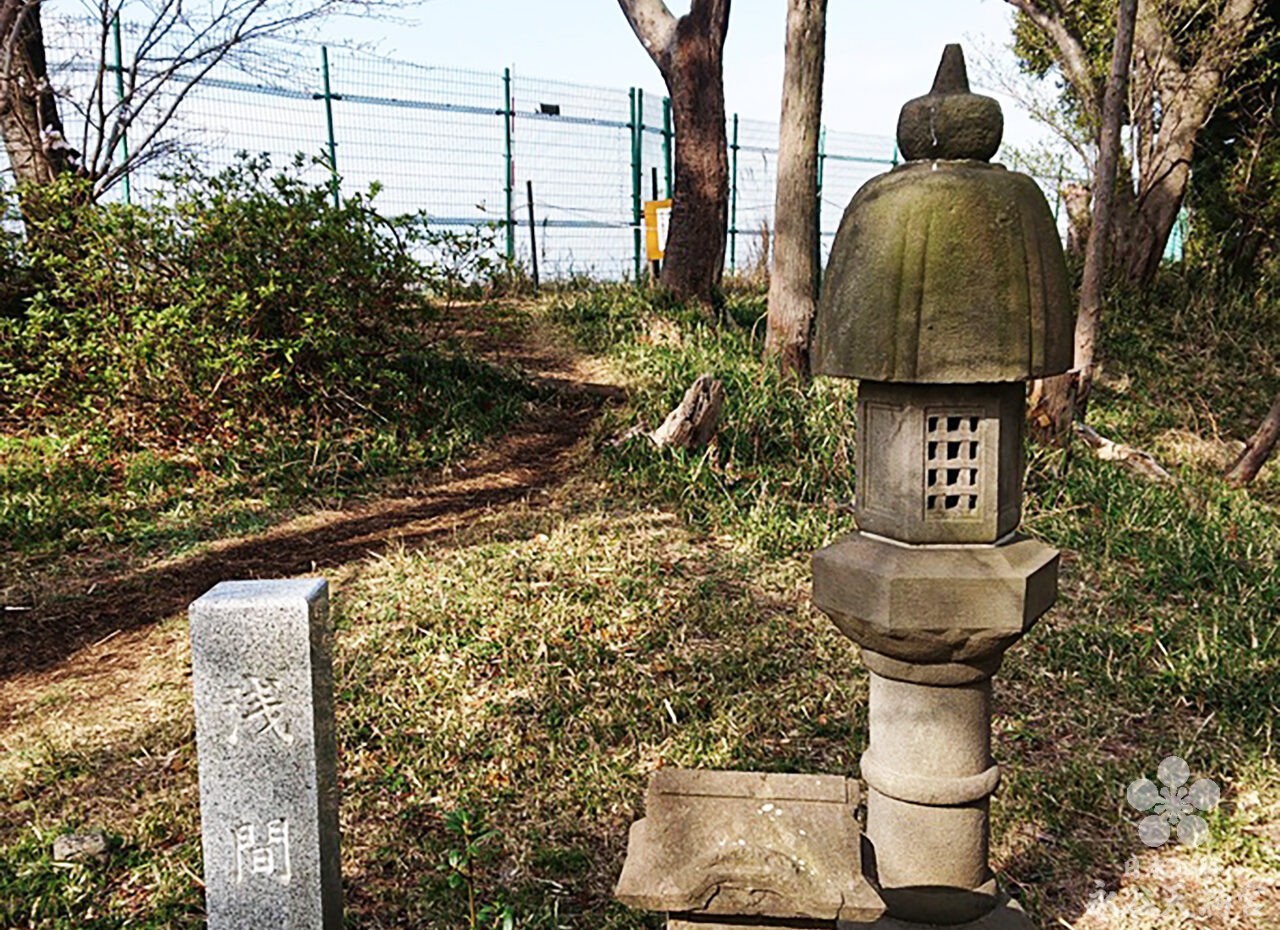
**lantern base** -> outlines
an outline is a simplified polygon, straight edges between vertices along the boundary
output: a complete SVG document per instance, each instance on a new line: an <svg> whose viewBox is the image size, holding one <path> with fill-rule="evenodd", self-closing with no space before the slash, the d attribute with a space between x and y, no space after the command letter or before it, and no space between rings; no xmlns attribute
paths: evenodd
<svg viewBox="0 0 1280 930"><path fill-rule="evenodd" d="M928 924L905 921L886 916L868 925L846 925L838 930L867 930L1038 930L1017 902L1003 895L996 907L978 919L962 924Z"/></svg>
<svg viewBox="0 0 1280 930"><path fill-rule="evenodd" d="M1038 930L1016 901L1003 897L997 907L979 919L963 924L926 924L904 921L889 917L882 917L870 923L843 921L804 922L761 919L748 923L736 921L729 923L718 922L713 918L670 915L665 930L794 930L799 927L805 930Z"/></svg>

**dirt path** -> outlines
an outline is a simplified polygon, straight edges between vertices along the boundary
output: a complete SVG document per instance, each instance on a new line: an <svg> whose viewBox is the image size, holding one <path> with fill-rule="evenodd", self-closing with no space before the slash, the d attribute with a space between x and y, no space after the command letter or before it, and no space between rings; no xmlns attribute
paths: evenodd
<svg viewBox="0 0 1280 930"><path fill-rule="evenodd" d="M583 440L604 404L623 395L600 363L568 350L568 340L535 319L501 336L492 327L475 329L476 316L456 321L452 331L484 355L518 367L551 390L551 398L505 435L408 496L387 497L290 519L261 534L218 541L197 553L106 575L59 579L61 594L9 617L0 629L0 728L49 681L136 673L156 623L179 612L220 580L291 576L327 571L394 546L412 547L452 532L483 514L522 502L561 483L575 468Z"/></svg>

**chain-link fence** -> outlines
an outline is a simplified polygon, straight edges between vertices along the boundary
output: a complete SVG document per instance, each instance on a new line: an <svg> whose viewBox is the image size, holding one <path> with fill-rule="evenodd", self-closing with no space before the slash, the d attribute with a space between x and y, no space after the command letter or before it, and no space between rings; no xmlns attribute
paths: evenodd
<svg viewBox="0 0 1280 930"><path fill-rule="evenodd" d="M531 232L536 234L538 265L547 277L637 278L644 270L643 201L671 195L674 144L669 99L642 89L607 89L529 77L512 71L475 71L410 64L351 50L315 48L271 59L252 74L221 64L193 86L182 72L169 79L169 99L185 91L179 117L162 131L172 141L182 141L208 171L230 164L239 152L269 155L278 166L300 153L317 157L312 172L336 171L344 191L380 186L377 204L385 214L424 212L435 227L454 229L492 225L498 250L527 265L531 257ZM731 179L728 270L750 270L766 259L776 176L777 125L730 115L727 127ZM898 162L891 137L824 130L820 157L822 245L828 249L845 205L862 183ZM74 140L86 121L73 104L98 72L97 43L63 28L64 44L50 50L52 74L63 98L68 137ZM144 200L162 184L163 160L143 164L119 184L120 197ZM130 66L130 41L141 33L126 25L106 73ZM1041 181L1057 215L1059 179ZM148 130L142 117L129 131L135 143Z"/></svg>

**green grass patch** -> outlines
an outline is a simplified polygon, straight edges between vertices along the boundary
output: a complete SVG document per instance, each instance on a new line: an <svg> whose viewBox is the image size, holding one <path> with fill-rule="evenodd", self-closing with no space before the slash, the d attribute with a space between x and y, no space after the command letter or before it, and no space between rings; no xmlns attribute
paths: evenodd
<svg viewBox="0 0 1280 930"><path fill-rule="evenodd" d="M1280 309L1268 298L1198 294L1174 281L1162 294L1163 304L1120 300L1110 313L1103 351L1109 371L1091 406L1090 421L1107 435L1156 450L1179 479L1172 486L1149 483L1077 447L1068 456L1031 448L1024 529L1066 551L1059 607L1005 660L997 729L1008 771L997 829L1010 880L1042 883L1027 903L1049 916L1070 905L1071 872L1101 874L1133 853L1136 837L1122 795L1129 780L1152 773L1163 756L1180 753L1198 771L1224 782L1253 782L1276 770L1272 728L1280 712L1280 613L1280 518L1274 465L1250 490L1232 490L1219 479L1223 462L1202 448L1250 433L1275 392L1274 347L1280 340ZM587 346L607 349L638 382L631 409L617 412L605 435L619 435L635 424L654 427L698 374L708 372L724 380L728 397L716 446L695 454L655 450L642 440L600 445L605 473L647 500L678 508L693 524L762 558L805 553L853 527L853 393L851 385L823 380L801 390L761 365L764 302L742 299L719 325L675 308L654 307L633 293L605 289L564 300L552 310ZM1227 865L1247 859L1254 844L1222 814L1220 840L1205 855L1224 855ZM1054 836L1052 854L1041 843L1020 847L1019 835Z"/></svg>
<svg viewBox="0 0 1280 930"><path fill-rule="evenodd" d="M46 559L80 549L104 549L152 556L179 551L199 541L259 529L282 511L332 502L371 488L378 479L437 468L453 461L483 438L500 432L520 417L539 394L515 375L464 354L430 349L396 361L403 380L378 406L316 421L281 410L276 421L247 423L244 430L157 448L77 418L61 417L0 438L0 558Z"/></svg>
<svg viewBox="0 0 1280 930"><path fill-rule="evenodd" d="M65 863L51 861L51 844L58 833L70 832L74 824L64 824L46 829L30 827L0 853L0 925L7 927L29 927L44 930L114 930L139 926L139 918L154 927L197 927L203 925L203 906L187 872L172 867L171 859L190 860L197 855L199 844L198 834L175 846L163 844L165 837L150 836L131 840L109 835L106 863Z"/></svg>
<svg viewBox="0 0 1280 930"><path fill-rule="evenodd" d="M784 770L850 767L865 723L863 683L845 674L855 661L852 646L827 627L812 624L794 586L801 569L794 561L763 570L754 558L694 541L676 521L661 512L630 513L581 504L537 520L529 536L391 556L365 575L341 603L339 673L346 783L365 786L347 805L354 822L385 826L360 832L358 857L394 863L393 877L355 911L358 927L408 908L413 926L462 926L463 896L437 880L409 895L400 877L433 874L457 842L445 827L452 810L483 810L500 835L490 865L478 871L479 899L510 902L524 927L625 928L655 925L652 917L631 913L609 900L628 826L650 770L660 764Z"/></svg>
<svg viewBox="0 0 1280 930"><path fill-rule="evenodd" d="M855 391L850 383L827 379L805 390L781 377L775 367L761 365L764 304L762 295L739 294L730 299L720 324L684 308L657 309L633 289L604 287L559 298L551 307L552 318L575 331L585 348L608 350L632 381L632 409L620 411L601 430L606 434L620 434L637 422L650 429L658 425L700 373L711 373L725 384L726 402L714 449L690 451L671 449L658 455L642 437L602 447L611 477L640 497L674 503L693 524L706 528L731 527L738 538L768 554L792 553L817 547L837 533L852 529Z"/></svg>

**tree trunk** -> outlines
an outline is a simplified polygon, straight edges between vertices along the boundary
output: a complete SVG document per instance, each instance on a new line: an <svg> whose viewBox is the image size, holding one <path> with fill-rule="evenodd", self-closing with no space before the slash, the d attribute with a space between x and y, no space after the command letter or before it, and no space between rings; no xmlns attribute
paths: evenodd
<svg viewBox="0 0 1280 930"><path fill-rule="evenodd" d="M1247 45L1258 21L1260 0L1226 0L1216 5L1213 22L1194 58L1185 44L1180 46L1171 8L1153 0L1141 0L1136 25L1132 122L1138 130L1138 178L1132 226L1115 258L1115 267L1129 287L1140 290L1155 278L1186 194L1197 137L1224 95L1226 76L1244 59Z"/></svg>
<svg viewBox="0 0 1280 930"><path fill-rule="evenodd" d="M731 0L693 0L689 13L677 20L660 0L618 0L621 9L661 73L671 99L675 143L673 204L661 278L662 285L677 299L711 303L719 288L723 270L728 214L728 167L722 61Z"/></svg>
<svg viewBox="0 0 1280 930"><path fill-rule="evenodd" d="M1074 337L1073 372L1041 380L1034 385L1029 414L1031 432L1038 441L1063 447L1070 442L1074 418L1083 419L1092 383L1094 360L1110 242L1120 144L1120 129L1126 98L1138 0L1119 0L1117 8L1117 27L1110 74L1103 95L1099 153L1092 179L1092 206Z"/></svg>
<svg viewBox="0 0 1280 930"><path fill-rule="evenodd" d="M56 100L48 76L41 17L41 3L29 0L0 0L0 39L4 44L3 59L0 63L0 129L17 185L48 185L59 175L75 168L76 153L65 140Z"/></svg>
<svg viewBox="0 0 1280 930"><path fill-rule="evenodd" d="M720 49L689 25L692 14L680 20L670 74L664 76L670 95L675 138L673 204L661 278L662 285L677 299L710 302L721 281L725 256L728 215L728 163L722 71Z"/></svg>
<svg viewBox="0 0 1280 930"><path fill-rule="evenodd" d="M1186 193L1197 136L1229 88L1225 82L1240 63L1265 52L1270 38L1260 27L1262 0L1227 0L1201 5L1176 4L1165 0L1139 0L1132 51L1132 93L1129 98L1130 122L1137 134L1137 186L1118 207L1123 229L1111 266L1125 285L1138 290L1149 284L1157 272ZM1024 15L1028 23L1044 35L1088 125L1097 127L1101 142L1103 88L1090 71L1088 45L1096 39L1095 20L1087 5L1056 0L1005 0Z"/></svg>
<svg viewBox="0 0 1280 930"><path fill-rule="evenodd" d="M1130 64L1133 47L1138 0L1119 0L1117 11L1117 26L1110 73L1104 92L1098 161L1094 172L1092 218L1085 256L1074 342L1074 368L1079 374L1075 401L1076 413L1083 419L1092 386L1095 351L1108 259L1119 157L1121 124L1127 102Z"/></svg>
<svg viewBox="0 0 1280 930"><path fill-rule="evenodd" d="M1062 196L1067 218L1067 238L1066 253L1078 260L1084 256L1091 222L1091 217L1089 205L1090 193L1088 186L1077 182L1069 182L1062 186Z"/></svg>
<svg viewBox="0 0 1280 930"><path fill-rule="evenodd" d="M774 217L773 263L769 280L766 355L776 354L783 372L806 382L809 378L809 346L817 296L820 260L818 218L818 154L825 47L825 24L827 0L789 0Z"/></svg>
<svg viewBox="0 0 1280 930"><path fill-rule="evenodd" d="M1064 374L1038 379L1032 382L1027 408L1027 417L1030 435L1035 442L1045 445L1065 446L1069 443L1074 415L1077 379L1076 372L1072 371Z"/></svg>
<svg viewBox="0 0 1280 930"><path fill-rule="evenodd" d="M1192 146L1188 146L1185 152L1170 152L1154 166L1145 165L1138 182L1143 192L1133 215L1134 222L1121 242L1121 248L1116 256L1116 266L1124 281L1136 288L1144 286L1154 279L1165 253L1171 233L1177 221L1187 189Z"/></svg>
<svg viewBox="0 0 1280 930"><path fill-rule="evenodd" d="M1253 480L1273 451L1280 436L1280 394L1278 394L1258 429L1247 442L1244 450L1225 476L1227 481L1236 486L1243 486Z"/></svg>

